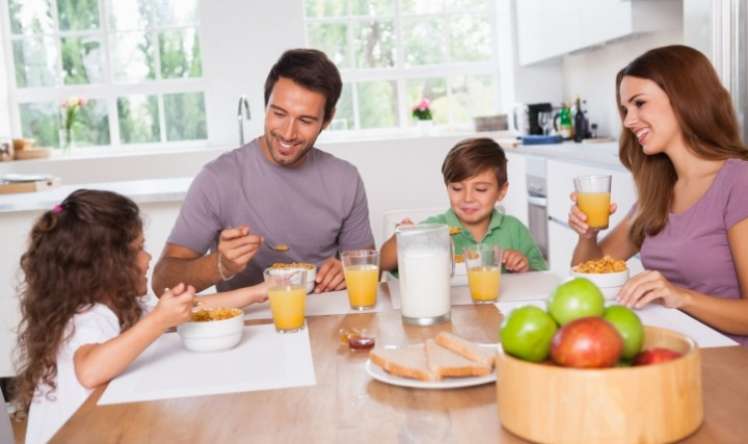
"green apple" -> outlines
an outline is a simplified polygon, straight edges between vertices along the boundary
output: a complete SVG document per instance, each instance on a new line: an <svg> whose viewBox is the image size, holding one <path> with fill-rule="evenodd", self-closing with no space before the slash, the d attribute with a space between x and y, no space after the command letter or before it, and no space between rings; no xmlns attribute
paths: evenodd
<svg viewBox="0 0 748 444"><path fill-rule="evenodd" d="M644 329L640 319L634 311L622 305L614 305L608 307L605 311L603 318L612 324L623 338L624 346L622 358L628 360L632 359L640 352L644 339Z"/></svg>
<svg viewBox="0 0 748 444"><path fill-rule="evenodd" d="M572 321L583 317L598 316L602 316L604 311L604 298L599 288L592 282L585 278L577 277L558 286L553 293L548 303L548 311L558 324L562 326Z"/></svg>
<svg viewBox="0 0 748 444"><path fill-rule="evenodd" d="M505 320L500 332L500 337L503 349L506 353L527 361L538 362L544 361L549 353L553 337L558 327L556 323L547 312L537 306L523 306L512 311Z"/></svg>

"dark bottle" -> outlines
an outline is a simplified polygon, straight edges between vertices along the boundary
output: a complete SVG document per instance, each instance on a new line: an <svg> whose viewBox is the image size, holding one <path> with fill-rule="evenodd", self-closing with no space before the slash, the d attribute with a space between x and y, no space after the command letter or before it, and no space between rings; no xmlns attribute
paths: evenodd
<svg viewBox="0 0 748 444"><path fill-rule="evenodd" d="M587 135L589 130L588 127L588 122L586 117L582 109L580 97L577 97L576 102L576 111L574 119L574 142L580 143Z"/></svg>

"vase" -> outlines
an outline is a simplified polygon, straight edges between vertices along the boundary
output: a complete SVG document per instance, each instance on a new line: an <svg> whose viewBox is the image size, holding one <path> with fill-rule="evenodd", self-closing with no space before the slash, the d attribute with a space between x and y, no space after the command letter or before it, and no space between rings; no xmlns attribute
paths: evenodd
<svg viewBox="0 0 748 444"><path fill-rule="evenodd" d="M67 128L61 128L59 131L59 148L65 153L69 152L72 146L72 133L71 129Z"/></svg>
<svg viewBox="0 0 748 444"><path fill-rule="evenodd" d="M416 125L422 135L430 135L433 133L434 123L433 125L433 120L417 120Z"/></svg>

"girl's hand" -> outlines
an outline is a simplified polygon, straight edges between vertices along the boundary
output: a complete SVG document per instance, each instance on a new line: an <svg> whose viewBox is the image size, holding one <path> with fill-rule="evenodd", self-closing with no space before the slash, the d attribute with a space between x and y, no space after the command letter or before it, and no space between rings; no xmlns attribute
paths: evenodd
<svg viewBox="0 0 748 444"><path fill-rule="evenodd" d="M629 280L618 293L617 300L620 303L631 308L642 308L654 300L661 299L663 304L669 308L678 308L682 307L687 303L689 296L687 291L670 283L659 271L644 271Z"/></svg>
<svg viewBox="0 0 748 444"><path fill-rule="evenodd" d="M502 263L508 271L515 272L525 272L529 271L529 263L527 259L524 255L517 251L513 250L504 250L502 254Z"/></svg>
<svg viewBox="0 0 748 444"><path fill-rule="evenodd" d="M249 292L249 296L245 305L256 303L260 303L264 302L268 300L268 291L270 284L269 282L263 282L248 288Z"/></svg>
<svg viewBox="0 0 748 444"><path fill-rule="evenodd" d="M171 289L167 289L161 297L153 312L157 316L165 329L170 328L190 320L195 296L195 291L194 287L185 285L182 283Z"/></svg>
<svg viewBox="0 0 748 444"><path fill-rule="evenodd" d="M587 224L587 215L583 213L577 204L577 193L572 191L570 198L574 204L570 209L568 222L569 226L583 238L588 239L592 239L596 237L599 230L590 228ZM611 203L610 208L610 214L614 214L617 210L617 206L615 203Z"/></svg>

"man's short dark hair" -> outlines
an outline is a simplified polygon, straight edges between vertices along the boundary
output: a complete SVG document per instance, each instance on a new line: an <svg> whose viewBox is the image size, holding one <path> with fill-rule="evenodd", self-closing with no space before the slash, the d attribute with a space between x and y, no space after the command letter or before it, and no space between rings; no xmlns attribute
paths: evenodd
<svg viewBox="0 0 748 444"><path fill-rule="evenodd" d="M313 49L292 49L284 52L280 58L271 69L266 80L264 95L266 107L269 102L269 98L276 83L280 77L287 78L308 89L323 94L326 99L324 113L324 122L329 122L333 115L334 110L342 89L342 82L340 74L334 63L321 51Z"/></svg>
<svg viewBox="0 0 748 444"><path fill-rule="evenodd" d="M445 184L460 182L488 170L494 172L499 188L507 182L507 161L504 151L497 142L489 138L474 138L464 140L456 144L448 153L442 165L442 172Z"/></svg>

